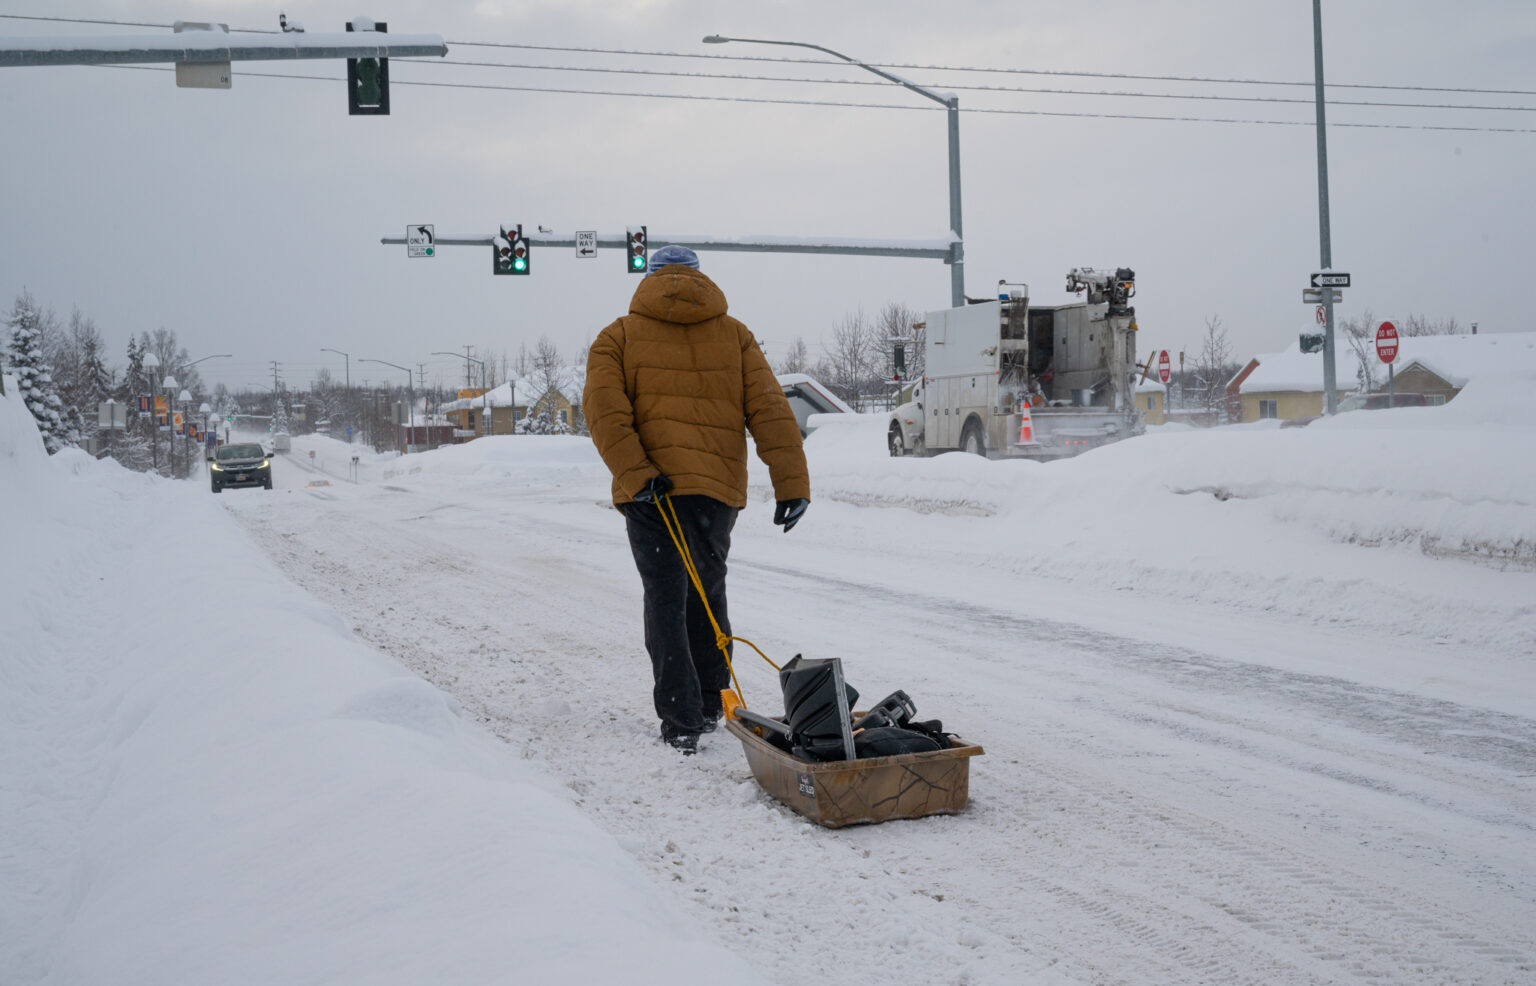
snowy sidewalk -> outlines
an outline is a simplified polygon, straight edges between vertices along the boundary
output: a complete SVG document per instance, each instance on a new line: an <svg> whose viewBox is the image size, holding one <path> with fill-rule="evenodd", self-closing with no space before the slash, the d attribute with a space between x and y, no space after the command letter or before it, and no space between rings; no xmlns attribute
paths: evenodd
<svg viewBox="0 0 1536 986"><path fill-rule="evenodd" d="M458 715L451 699L356 639L330 610L293 587L227 518L199 484L160 482L69 451L49 459L17 402L0 399L0 511L7 519L0 574L0 872L0 983L274 983L677 982L680 970L745 984L764 981L742 961L711 944L618 845L577 811L563 790L519 761L508 747Z"/></svg>

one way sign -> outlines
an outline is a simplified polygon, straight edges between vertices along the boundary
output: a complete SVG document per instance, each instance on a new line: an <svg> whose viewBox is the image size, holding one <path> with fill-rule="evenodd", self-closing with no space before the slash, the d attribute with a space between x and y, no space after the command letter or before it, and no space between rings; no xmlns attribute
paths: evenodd
<svg viewBox="0 0 1536 986"><path fill-rule="evenodd" d="M595 257L597 253L597 231L576 231L576 254L578 258L588 258Z"/></svg>
<svg viewBox="0 0 1536 986"><path fill-rule="evenodd" d="M1311 287L1316 288L1328 287L1341 288L1351 286L1351 275L1347 273L1325 272L1314 272L1311 276Z"/></svg>

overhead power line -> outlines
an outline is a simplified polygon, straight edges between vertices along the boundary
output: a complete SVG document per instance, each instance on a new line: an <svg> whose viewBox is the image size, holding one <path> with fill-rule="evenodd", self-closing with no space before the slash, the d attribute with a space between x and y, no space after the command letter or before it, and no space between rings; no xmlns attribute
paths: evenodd
<svg viewBox="0 0 1536 986"><path fill-rule="evenodd" d="M546 71L647 76L705 80L784 82L807 84L888 87L888 82L870 79L812 79L795 77L704 73L641 69L471 61L450 59L402 59L395 61L432 66L475 67ZM1119 90L1088 90L976 85L929 82L920 82L924 87L937 90L952 90L1020 94L1062 95L1267 103L1314 106L1314 99L1303 98L1184 93L1159 93ZM1502 106L1432 103L1409 103L1362 100L1328 100L1328 105L1424 109L1536 112L1536 106Z"/></svg>
<svg viewBox="0 0 1536 986"><path fill-rule="evenodd" d="M586 95L764 104L795 105L930 112L945 112L941 108L915 105L674 93L657 93L450 82L414 81L391 79L391 85L474 90ZM1060 111L965 107L960 112L969 114L1010 115L1040 117L1212 123L1234 125L1260 125L1314 127L1313 120L1294 121L1076 111ZM1327 125L1337 128L1510 133L1536 133L1534 128L1346 122L1331 122ZM345 81L340 77L252 71L240 73L242 78L247 76L340 83ZM126 70L172 72L172 68L150 66L104 65L95 67Z"/></svg>
<svg viewBox="0 0 1536 986"><path fill-rule="evenodd" d="M878 67L890 69L986 73L1209 84L1314 87L1312 80L1300 81L1148 74L972 66L923 65L912 63L870 63ZM847 62L825 59L695 52L678 52L497 42L448 40L449 46L501 48L505 49L592 54L837 66L847 68ZM1536 96L1536 90L1492 89L1487 88L1326 82L1327 89L1362 89L1492 95ZM0 14L5 19L170 29L173 24L36 15ZM276 31L259 29L236 29L237 33L281 33Z"/></svg>
<svg viewBox="0 0 1536 986"><path fill-rule="evenodd" d="M968 66L924 65L913 63L871 62L875 67L889 69L945 71L1114 79L1134 81L1186 82L1191 83L1314 87L1314 81L1298 81L1058 70ZM472 46L574 53L765 62L791 64L824 65L847 67L849 63L830 59L637 50L490 42L450 41L449 46ZM1350 88L1495 95L1536 95L1536 90L1511 90L1458 87L1436 87L1403 85L1325 82L1325 88Z"/></svg>

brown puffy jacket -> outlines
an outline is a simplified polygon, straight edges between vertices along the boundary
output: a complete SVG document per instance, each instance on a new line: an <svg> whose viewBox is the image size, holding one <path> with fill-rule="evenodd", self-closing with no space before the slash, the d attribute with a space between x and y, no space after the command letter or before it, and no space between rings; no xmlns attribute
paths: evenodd
<svg viewBox="0 0 1536 986"><path fill-rule="evenodd" d="M607 326L589 349L583 411L595 445L613 476L613 502L626 503L659 472L673 481L675 494L704 494L737 508L747 505L746 431L750 430L760 458L768 465L776 499L810 498L809 479L798 424L778 382L748 328L727 314L727 302L721 290L703 273L683 265L667 265L646 277L635 292L628 315Z"/></svg>

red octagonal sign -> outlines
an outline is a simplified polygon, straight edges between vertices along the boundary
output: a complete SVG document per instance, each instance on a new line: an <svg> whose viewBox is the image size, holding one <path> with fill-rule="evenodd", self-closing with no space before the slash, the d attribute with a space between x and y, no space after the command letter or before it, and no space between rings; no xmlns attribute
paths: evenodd
<svg viewBox="0 0 1536 986"><path fill-rule="evenodd" d="M1384 321L1379 326L1376 334L1375 343L1378 356L1383 363L1391 364L1395 361L1398 351L1398 333L1394 324L1389 321Z"/></svg>
<svg viewBox="0 0 1536 986"><path fill-rule="evenodd" d="M1167 384L1171 378L1171 364L1169 354L1167 350L1163 350L1160 354L1158 362L1158 374L1160 382Z"/></svg>

